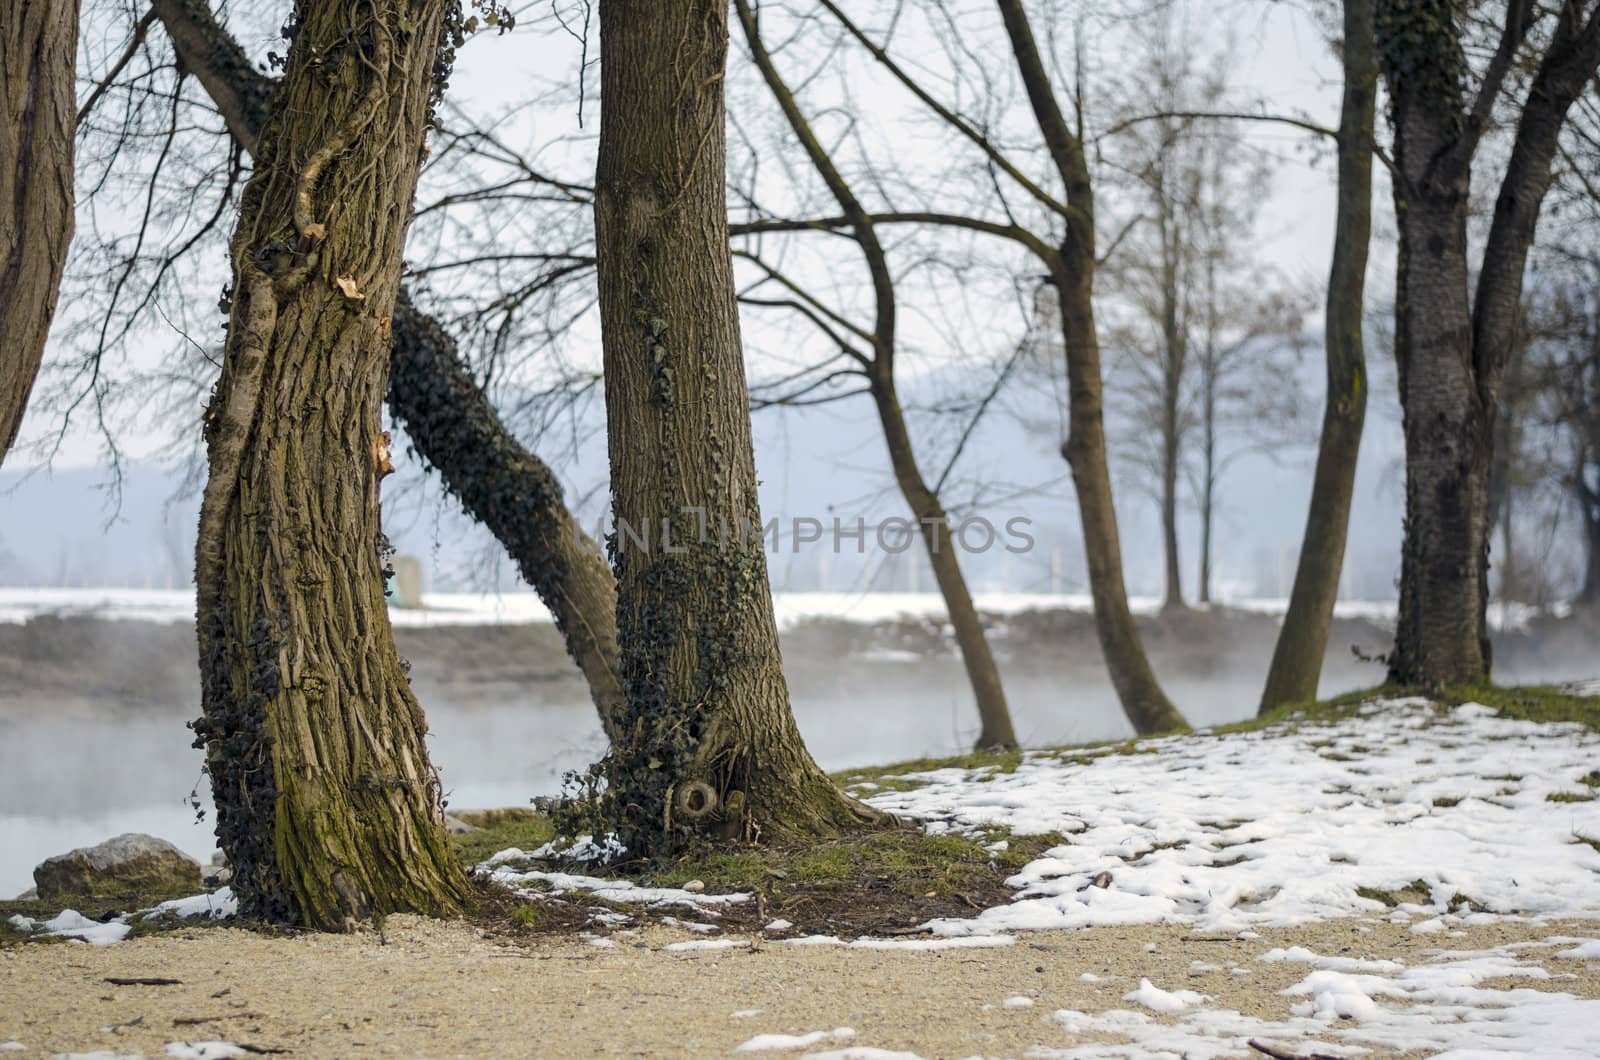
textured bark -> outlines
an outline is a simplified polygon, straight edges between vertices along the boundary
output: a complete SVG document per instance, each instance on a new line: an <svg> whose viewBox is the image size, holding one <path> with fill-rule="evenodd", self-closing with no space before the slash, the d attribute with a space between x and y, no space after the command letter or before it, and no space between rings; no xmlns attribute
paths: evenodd
<svg viewBox="0 0 1600 1060"><path fill-rule="evenodd" d="M1515 335L1523 272L1565 114L1600 62L1600 7L1576 0L1561 3L1550 45L1540 61L1522 110L1485 247L1474 298L1469 299L1466 224L1472 164L1488 111L1526 33L1527 5L1513 1L1501 43L1470 111L1461 91L1466 64L1454 7L1439 0L1381 0L1376 10L1379 53L1393 102L1395 196L1400 235L1396 341L1407 456L1406 521L1396 642L1389 671L1392 682L1430 687L1488 679L1491 667L1487 621L1490 480L1499 389Z"/></svg>
<svg viewBox="0 0 1600 1060"><path fill-rule="evenodd" d="M1344 0L1344 85L1338 144L1338 184L1334 249L1325 308L1326 400L1307 523L1286 616L1276 644L1260 706L1262 713L1286 703L1314 700L1326 651L1341 574L1366 404L1367 387L1363 338L1364 285L1371 231L1372 158L1375 136L1375 103L1378 76L1372 0Z"/></svg>
<svg viewBox="0 0 1600 1060"><path fill-rule="evenodd" d="M73 228L74 189L75 74L78 10L77 0L0 0L0 342L0 466L16 439L42 359Z"/></svg>
<svg viewBox="0 0 1600 1060"><path fill-rule="evenodd" d="M263 135L231 248L234 283L222 374L205 421L210 473L202 499L196 569L203 716L195 730L204 744L217 808L219 842L234 868L233 886L245 915L328 930L346 929L369 916L401 911L443 915L461 909L467 886L444 829L438 779L425 748L426 723L393 643L385 601L378 487L391 466L379 416L389 358L390 328L435 78L446 0L301 1L285 78Z"/></svg>
<svg viewBox="0 0 1600 1060"><path fill-rule="evenodd" d="M618 583L618 625L628 729L607 760L608 796L620 839L636 855L663 854L684 844L693 825L713 824L723 836L767 837L832 834L883 818L840 792L814 764L794 723L782 670L762 543L746 388L728 238L725 186L724 75L728 37L726 0L602 0L601 17L602 101L595 216L613 505L618 527L610 545Z"/></svg>
<svg viewBox="0 0 1600 1060"><path fill-rule="evenodd" d="M622 702L615 623L616 586L598 545L582 531L566 506L553 471L536 456L523 448L501 421L459 357L453 340L434 319L416 309L402 291L393 321L394 350L387 398L416 449L440 474L448 491L496 536L553 615L568 650L584 674L607 736L614 740ZM251 67L243 51L219 24L205 0L155 0L154 6L184 66L201 80L236 140L252 155L277 84Z"/></svg>
<svg viewBox="0 0 1600 1060"><path fill-rule="evenodd" d="M523 577L551 611L568 651L584 673L608 739L618 740L624 702L620 677L616 631L616 582L600 548L580 527L564 503L562 490L550 468L523 448L497 418L494 408L456 353L455 344L436 321L412 307L403 290L393 320L393 358L389 383L389 403L415 447L439 471L449 491L458 497L466 511L491 531L515 561Z"/></svg>
<svg viewBox="0 0 1600 1060"><path fill-rule="evenodd" d="M980 717L979 748L1015 748L1017 743L998 669L962 570L946 512L920 471L897 392L894 368L896 349L897 300L892 275L872 221L808 123L762 41L750 0L736 0L736 7L753 56L793 132L846 217L872 277L875 306L871 357L858 357L867 376L898 486L917 523L963 658Z"/></svg>
<svg viewBox="0 0 1600 1060"><path fill-rule="evenodd" d="M1071 212L1064 241L1049 258L1051 278L1059 293L1069 390L1069 437L1061 450L1071 469L1078 499L1096 626L1110 677L1129 720L1140 734L1188 728L1186 721L1166 697L1152 671L1128 605L1104 431L1102 370L1092 297L1095 268L1094 194L1082 146L1061 112L1020 0L997 0L1035 118L1055 166L1066 187Z"/></svg>

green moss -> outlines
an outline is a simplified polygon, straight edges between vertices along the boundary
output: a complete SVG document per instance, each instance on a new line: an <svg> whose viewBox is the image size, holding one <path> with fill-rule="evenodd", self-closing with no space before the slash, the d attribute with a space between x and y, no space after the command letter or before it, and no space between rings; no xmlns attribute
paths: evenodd
<svg viewBox="0 0 1600 1060"><path fill-rule="evenodd" d="M931 835L918 830L898 829L864 834L800 848L744 848L687 855L645 874L645 883L661 886L679 886L691 880L702 880L709 892L761 890L775 886L816 888L872 886L909 895L960 894L1009 875L1047 849L1066 841L1060 834L1014 837L1000 829L990 829L979 835ZM1009 844L1002 852L986 849L999 838Z"/></svg>
<svg viewBox="0 0 1600 1060"><path fill-rule="evenodd" d="M1486 684L1476 684L1447 688L1440 698L1451 705L1474 702L1493 708L1505 717L1538 722L1569 722L1581 724L1593 729L1600 729L1600 696L1578 696L1554 686L1542 685L1503 687Z"/></svg>
<svg viewBox="0 0 1600 1060"><path fill-rule="evenodd" d="M489 823L475 831L451 836L451 840L457 856L465 867L471 868L495 853L511 847L527 850L532 850L554 839L556 832L548 816L528 810L512 814L495 811L495 816L481 817Z"/></svg>
<svg viewBox="0 0 1600 1060"><path fill-rule="evenodd" d="M510 918L513 924L530 930L539 928L545 919L543 911L538 905L531 903L519 906L512 912Z"/></svg>

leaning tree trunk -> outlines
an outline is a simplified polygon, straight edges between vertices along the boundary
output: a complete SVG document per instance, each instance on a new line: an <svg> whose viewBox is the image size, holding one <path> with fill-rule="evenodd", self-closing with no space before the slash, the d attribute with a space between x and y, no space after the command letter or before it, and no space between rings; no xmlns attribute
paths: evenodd
<svg viewBox="0 0 1600 1060"><path fill-rule="evenodd" d="M724 836L830 835L881 818L841 793L811 760L794 721L782 669L764 556L725 204L724 74L728 35L726 0L602 0L602 106L596 186L596 237L615 529L611 555L618 580L618 628L628 729L607 760L608 794L620 840L636 855L660 854L682 845L692 828L712 825Z"/></svg>
<svg viewBox="0 0 1600 1060"><path fill-rule="evenodd" d="M384 598L384 541L379 525L379 485L391 468L380 419L403 248L436 83L446 0L300 1L285 79L266 127L232 244L232 305L222 374L205 421L210 474L203 496L196 565L203 717L197 724L217 805L219 842L234 868L234 887L246 915L334 930L389 912L451 913L462 908L467 886L443 827L439 784L424 743L426 724L393 643Z"/></svg>
<svg viewBox="0 0 1600 1060"><path fill-rule="evenodd" d="M449 492L457 496L466 511L491 531L515 561L523 577L551 611L568 650L584 674L608 739L618 740L624 706L616 634L616 582L598 545L584 533L564 503L562 490L551 469L517 442L457 355L455 344L434 319L415 309L402 291L393 319L393 358L388 393L390 406L418 451L439 471Z"/></svg>
<svg viewBox="0 0 1600 1060"><path fill-rule="evenodd" d="M1335 241L1325 312L1327 397L1307 523L1285 620L1277 641L1260 706L1263 713L1285 703L1312 700L1316 695L1339 588L1364 417L1367 391L1362 328L1365 273L1370 244L1372 151L1374 146L1377 75L1372 0L1345 0L1343 62L1345 79L1338 144L1338 182Z"/></svg>
<svg viewBox="0 0 1600 1060"><path fill-rule="evenodd" d="M0 466L16 438L41 361L72 233L74 197L75 75L78 11L77 0L0 0L0 344Z"/></svg>
<svg viewBox="0 0 1600 1060"><path fill-rule="evenodd" d="M980 749L1012 749L1017 742L999 672L960 563L948 518L937 495L928 488L915 461L909 435L892 379L874 378L873 395L885 435L897 484L919 524L924 546L946 607L976 702L980 720L980 732L975 745Z"/></svg>
<svg viewBox="0 0 1600 1060"><path fill-rule="evenodd" d="M1069 434L1061 450L1071 469L1078 501L1096 627L1110 678L1129 720L1140 735L1188 728L1186 720L1164 694L1152 671L1127 600L1118 528L1109 473L1104 429L1102 376L1092 300L1093 242L1084 250L1065 245L1053 273L1060 299L1069 388Z"/></svg>
<svg viewBox="0 0 1600 1060"><path fill-rule="evenodd" d="M439 472L447 490L496 536L553 616L569 653L582 669L608 739L616 739L622 701L615 624L615 582L597 544L582 531L566 506L552 469L515 440L460 360L454 342L435 319L416 309L402 290L392 323L394 346L387 400L417 451ZM253 155L277 84L254 70L242 49L217 22L207 0L154 0L153 5L186 69L197 75L238 144Z"/></svg>

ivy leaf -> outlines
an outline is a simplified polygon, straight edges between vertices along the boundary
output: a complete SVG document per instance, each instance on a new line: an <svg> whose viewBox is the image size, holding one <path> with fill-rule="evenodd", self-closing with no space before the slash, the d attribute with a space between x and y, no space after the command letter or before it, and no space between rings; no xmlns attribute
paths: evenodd
<svg viewBox="0 0 1600 1060"><path fill-rule="evenodd" d="M340 276L335 279L334 284L349 300L361 300L365 298L365 294L361 292L354 278L349 276Z"/></svg>

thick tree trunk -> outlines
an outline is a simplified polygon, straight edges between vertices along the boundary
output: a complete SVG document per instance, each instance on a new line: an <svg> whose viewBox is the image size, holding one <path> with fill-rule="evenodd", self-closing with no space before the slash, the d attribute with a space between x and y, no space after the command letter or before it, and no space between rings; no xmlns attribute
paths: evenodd
<svg viewBox="0 0 1600 1060"><path fill-rule="evenodd" d="M78 0L0 0L0 466L16 439L42 359L73 228L74 191L75 79Z"/></svg>
<svg viewBox="0 0 1600 1060"><path fill-rule="evenodd" d="M782 670L764 555L726 214L724 76L728 39L727 4L718 0L605 0L601 3L602 113L596 184L596 237L615 529L611 547L618 584L618 626L628 729L607 760L608 794L619 838L634 855L661 854L683 845L693 827L713 824L721 835L756 837L828 835L883 818L840 792L811 760L794 722Z"/></svg>
<svg viewBox="0 0 1600 1060"><path fill-rule="evenodd" d="M1364 284L1370 242L1372 153L1375 137L1375 103L1378 78L1372 0L1344 0L1344 83L1338 146L1338 186L1335 239L1325 311L1326 401L1307 523L1285 620L1276 644L1260 706L1262 713L1286 703L1315 699L1339 588L1367 397L1363 336Z"/></svg>
<svg viewBox="0 0 1600 1060"><path fill-rule="evenodd" d="M1492 411L1480 399L1471 365L1471 325L1466 257L1466 187L1434 196L1414 192L1397 203L1400 232L1396 343L1407 457L1406 514L1396 645L1389 678L1399 684L1437 687L1486 679L1489 669L1488 644L1479 621L1486 603L1489 538L1489 480L1492 457Z"/></svg>
<svg viewBox="0 0 1600 1060"><path fill-rule="evenodd" d="M203 497L196 564L203 716L195 729L205 748L218 814L217 838L234 868L233 886L246 915L334 931L389 912L453 913L463 907L467 886L443 827L439 783L424 746L426 724L393 643L385 602L378 486L391 467L379 416L390 352L390 329L439 54L445 0L369 0L365 3L301 0L285 79L263 136L231 248L234 284L223 371L205 421L210 473Z"/></svg>
<svg viewBox="0 0 1600 1060"><path fill-rule="evenodd" d="M523 577L551 611L568 650L584 674L609 740L618 740L624 705L616 634L616 583L599 546L583 532L564 503L562 491L551 469L516 442L456 354L454 342L432 318L416 310L402 291L393 319L393 355L388 402L419 452L439 471L449 491L458 497L466 511L490 530L516 562Z"/></svg>
<svg viewBox="0 0 1600 1060"><path fill-rule="evenodd" d="M616 585L598 545L582 531L566 507L552 469L517 443L458 357L454 342L434 319L416 309L402 290L392 323L394 346L387 400L419 453L439 472L447 490L497 537L554 617L569 652L584 674L607 736L614 741L623 698L618 669L615 618ZM153 6L186 69L196 74L240 145L253 154L278 84L254 70L240 47L217 22L207 0L154 0Z"/></svg>
<svg viewBox="0 0 1600 1060"><path fill-rule="evenodd" d="M1098 341L1092 305L1093 244L1084 253L1069 245L1063 248L1054 279L1060 295L1069 387L1069 435L1061 450L1071 469L1078 501L1096 626L1108 672L1128 719L1140 735L1188 728L1186 721L1164 694L1151 669L1127 600L1118 529L1107 460Z"/></svg>
<svg viewBox="0 0 1600 1060"><path fill-rule="evenodd" d="M928 488L916 464L909 436L892 380L875 380L874 397L898 486L920 527L922 539L947 609L977 705L981 729L975 745L980 749L1009 749L1018 746L998 669L961 567L947 515L936 495Z"/></svg>
<svg viewBox="0 0 1600 1060"><path fill-rule="evenodd" d="M1489 679L1491 664L1487 619L1490 521L1489 500L1496 414L1517 328L1524 270L1565 115L1600 63L1600 9L1583 0L1565 0L1526 96L1485 243L1473 298L1468 297L1466 221L1473 157L1503 83L1523 44L1531 14L1528 5L1515 5L1471 107L1462 93L1467 65L1454 8L1428 0L1381 0L1377 22L1380 51L1393 102L1395 197L1400 234L1396 344L1407 453L1406 537L1403 550L1399 619L1389 678L1398 683L1431 687Z"/></svg>

